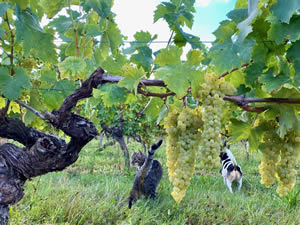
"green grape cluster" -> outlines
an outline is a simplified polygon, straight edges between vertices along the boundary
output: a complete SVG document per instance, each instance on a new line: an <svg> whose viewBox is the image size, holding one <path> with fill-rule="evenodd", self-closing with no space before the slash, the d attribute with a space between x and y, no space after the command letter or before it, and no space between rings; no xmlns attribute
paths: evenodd
<svg viewBox="0 0 300 225"><path fill-rule="evenodd" d="M279 157L281 146L280 138L277 136L275 132L269 132L265 134L264 139L264 144L265 146L263 151L262 152L262 156L261 163L258 168L261 175L261 184L265 185L268 189L275 181L276 173L276 165L279 160Z"/></svg>
<svg viewBox="0 0 300 225"><path fill-rule="evenodd" d="M203 125L200 108L194 109L185 108L180 112L174 110L170 112L165 120L166 131L168 135L167 138L166 155L167 153L167 163L169 179L173 185L173 190L171 194L176 202L180 202L183 198L190 183L191 178L194 172L197 150L200 140L200 129Z"/></svg>
<svg viewBox="0 0 300 225"><path fill-rule="evenodd" d="M221 122L223 110L222 110L225 103L223 99L225 95L232 95L236 91L234 87L230 82L226 82L224 78L219 79L215 74L207 74L204 79L204 83L201 84L201 88L198 92L199 99L202 101L204 110L203 113L203 117L204 125L203 129L202 138L201 160L203 164L212 167L218 167L219 163L218 159L219 149L222 143L221 142L220 134L221 132Z"/></svg>
<svg viewBox="0 0 300 225"><path fill-rule="evenodd" d="M261 183L265 185L268 188L273 184L276 178L278 181L277 192L281 197L286 195L293 189L295 185L297 172L295 168L297 164L300 151L300 136L293 131L291 131L282 139L273 132L265 134L264 141L265 147L263 153L261 164L259 166L259 171L261 175Z"/></svg>
<svg viewBox="0 0 300 225"><path fill-rule="evenodd" d="M278 182L277 192L280 196L284 196L288 194L288 192L292 191L295 185L297 172L295 169L296 166L298 161L300 150L300 136L299 136L293 131L291 132L287 132L289 133L285 136L285 140L283 140L282 148L280 152L280 161L278 162L276 170L277 174L276 173L279 184Z"/></svg>

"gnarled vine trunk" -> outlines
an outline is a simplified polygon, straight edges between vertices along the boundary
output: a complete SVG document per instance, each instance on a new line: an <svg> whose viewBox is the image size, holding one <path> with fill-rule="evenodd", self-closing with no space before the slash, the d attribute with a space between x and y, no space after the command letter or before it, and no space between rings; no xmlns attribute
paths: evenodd
<svg viewBox="0 0 300 225"><path fill-rule="evenodd" d="M22 144L25 147L19 147L13 144L7 143L0 145L0 224L4 225L8 223L8 218L9 206L21 200L24 195L24 184L28 179L54 171L61 171L76 161L82 148L98 134L97 130L93 123L87 119L75 114L71 112L72 108L76 105L79 100L90 97L93 89L106 82L102 80L104 71L99 67L90 77L90 78L83 83L81 88L77 90L66 99L58 111L54 111L45 116L49 122L57 129L61 130L67 135L72 138L69 143L62 139L50 134L48 134L26 126L21 120L14 118L9 118L5 116L0 118L0 137L14 140Z"/></svg>

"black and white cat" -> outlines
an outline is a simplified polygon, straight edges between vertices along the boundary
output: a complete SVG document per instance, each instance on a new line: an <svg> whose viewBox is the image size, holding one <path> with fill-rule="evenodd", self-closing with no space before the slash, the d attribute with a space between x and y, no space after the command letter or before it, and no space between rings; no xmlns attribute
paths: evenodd
<svg viewBox="0 0 300 225"><path fill-rule="evenodd" d="M231 148L230 147L225 140L223 147L221 148L226 150L224 151L226 152L221 151L219 156L221 160L222 166L222 167L220 171L224 179L224 184L227 185L228 188L231 193L232 193L232 182L236 180L238 183L238 189L239 191L242 185L242 179L243 175L242 171L240 167L237 163L232 153L229 148Z"/></svg>

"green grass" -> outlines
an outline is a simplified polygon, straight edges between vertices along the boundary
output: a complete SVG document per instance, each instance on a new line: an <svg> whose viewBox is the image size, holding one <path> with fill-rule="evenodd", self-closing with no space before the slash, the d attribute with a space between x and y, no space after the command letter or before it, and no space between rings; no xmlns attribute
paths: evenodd
<svg viewBox="0 0 300 225"><path fill-rule="evenodd" d="M172 187L168 180L166 167L164 165L164 175L158 189L158 196L156 201L143 198L136 202L130 211L127 207L127 200L135 174L135 170L126 170L124 167L123 154L117 145L100 152L96 150L97 143L94 141L84 148L77 162L62 172L52 173L36 178L26 183L24 198L12 208L10 224L116 224L120 225L135 224L159 225L208 224L256 224L260 225L265 224L286 224L291 225L300 223L300 208L299 183L287 197L280 198L276 192L276 184L268 189L260 184L260 176L257 168L259 163L260 153L254 153L250 155L250 159L246 161L246 154L244 148L238 145L232 147L233 152L244 173L242 191L231 194L223 183L223 179L219 173L219 169L207 169L197 164L195 174L185 197L180 204L176 204L170 195ZM163 146L157 151L155 156L165 165L165 147ZM140 145L132 142L129 146L130 151L142 149Z"/></svg>

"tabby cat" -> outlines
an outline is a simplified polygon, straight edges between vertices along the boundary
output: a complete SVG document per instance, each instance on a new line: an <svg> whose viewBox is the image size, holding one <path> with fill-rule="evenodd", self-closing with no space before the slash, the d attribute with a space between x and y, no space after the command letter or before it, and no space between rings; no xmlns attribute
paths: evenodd
<svg viewBox="0 0 300 225"><path fill-rule="evenodd" d="M131 164L138 167L138 171L134 179L133 186L129 198L128 207L131 208L134 201L135 201L141 197L141 195L145 195L146 197L150 197L155 200L156 196L156 189L162 177L163 171L161 164L157 160L153 160L154 151L159 148L162 143L162 139L159 142L151 146L147 156L141 152L137 152L132 154L131 160Z"/></svg>

